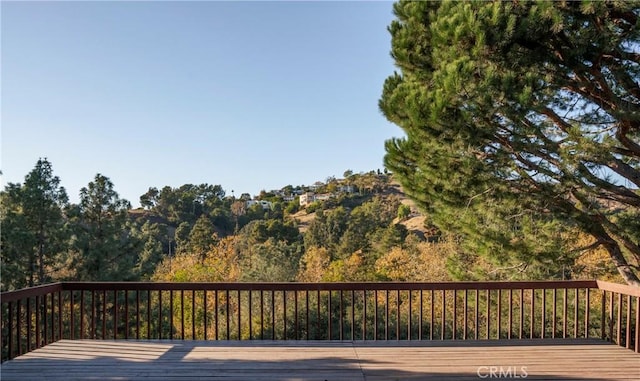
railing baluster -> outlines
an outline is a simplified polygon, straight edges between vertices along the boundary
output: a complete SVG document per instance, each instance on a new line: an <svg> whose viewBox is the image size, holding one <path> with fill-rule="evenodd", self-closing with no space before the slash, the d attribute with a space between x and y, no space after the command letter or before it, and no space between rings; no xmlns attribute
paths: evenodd
<svg viewBox="0 0 640 381"><path fill-rule="evenodd" d="M590 289L586 287L585 292L585 333L584 337L589 339L590 315Z"/></svg>
<svg viewBox="0 0 640 381"><path fill-rule="evenodd" d="M579 326L579 289L575 288L574 305L574 338L578 338Z"/></svg>
<svg viewBox="0 0 640 381"><path fill-rule="evenodd" d="M242 339L241 334L241 291L237 289L238 310L237 321L237 339L240 340Z"/></svg>
<svg viewBox="0 0 640 381"><path fill-rule="evenodd" d="M203 311L204 337L204 341L208 340L207 330L208 328L208 310L207 295L208 291L207 290L203 290Z"/></svg>
<svg viewBox="0 0 640 381"><path fill-rule="evenodd" d="M617 293L618 298L617 305L617 325L616 340L616 344L621 345L622 325L622 295L621 293Z"/></svg>
<svg viewBox="0 0 640 381"><path fill-rule="evenodd" d="M486 293L486 338L488 341L491 337L490 338L491 314L491 290L487 288Z"/></svg>
<svg viewBox="0 0 640 381"><path fill-rule="evenodd" d="M610 294L611 296L609 302L609 340L614 343L614 337L613 333L614 325L614 294L612 291Z"/></svg>
<svg viewBox="0 0 640 381"><path fill-rule="evenodd" d="M316 291L316 302L317 318L316 323L317 329L315 337L317 340L321 339L321 292L319 288Z"/></svg>
<svg viewBox="0 0 640 381"><path fill-rule="evenodd" d="M136 340L140 340L140 294L139 290L136 290L136 336Z"/></svg>
<svg viewBox="0 0 640 381"><path fill-rule="evenodd" d="M180 312L181 336L181 340L184 340L185 336L185 326L184 322L185 318L184 309L184 290L180 290Z"/></svg>
<svg viewBox="0 0 640 381"><path fill-rule="evenodd" d="M218 299L219 301L218 294L218 289L214 290L214 315L215 335L215 341L219 340L219 331L218 310Z"/></svg>
<svg viewBox="0 0 640 381"><path fill-rule="evenodd" d="M541 338L543 339L545 338L546 324L546 296L547 292L544 288L540 291L542 291L542 296L541 317Z"/></svg>
<svg viewBox="0 0 640 381"><path fill-rule="evenodd" d="M13 334L13 321L14 321L13 317L13 313L14 307L13 306L14 302L9 302L8 305L8 355L10 359L14 357ZM19 336L19 329L18 331L17 330Z"/></svg>
<svg viewBox="0 0 640 381"><path fill-rule="evenodd" d="M339 302L339 339L343 341L343 292L341 289L339 292L340 299Z"/></svg>
<svg viewBox="0 0 640 381"><path fill-rule="evenodd" d="M563 338L566 338L567 334L567 299L568 297L567 292L567 288L564 288L563 293Z"/></svg>
<svg viewBox="0 0 640 381"><path fill-rule="evenodd" d="M147 339L151 339L151 290L147 290L147 311L146 309L147 315Z"/></svg>
<svg viewBox="0 0 640 381"><path fill-rule="evenodd" d="M362 331L361 340L366 340L367 336L367 318L366 320L367 314L367 291L365 288L363 291L363 310L362 317L363 315L362 326Z"/></svg>
<svg viewBox="0 0 640 381"><path fill-rule="evenodd" d="M524 289L520 287L520 295L519 318L519 339L522 339L524 335L524 303L525 305L524 298Z"/></svg>
<svg viewBox="0 0 640 381"><path fill-rule="evenodd" d="M453 303L452 324L452 340L456 340L457 328L457 290L452 290L453 294Z"/></svg>
<svg viewBox="0 0 640 381"><path fill-rule="evenodd" d="M408 340L412 340L412 326L411 328L412 322L412 290L408 290L408 319L407 328L408 326L407 339Z"/></svg>
<svg viewBox="0 0 640 381"><path fill-rule="evenodd" d="M627 304L626 325L626 330L625 334L626 338L626 348L629 349L631 348L631 296L627 294L627 299L626 304Z"/></svg>
<svg viewBox="0 0 640 381"><path fill-rule="evenodd" d="M528 338L532 339L534 338L535 330L535 289L531 288L530 312L530 337Z"/></svg>
<svg viewBox="0 0 640 381"><path fill-rule="evenodd" d="M125 306L124 304L125 312L125 340L128 340L129 336L129 309L128 290L124 290L124 296Z"/></svg>
<svg viewBox="0 0 640 381"><path fill-rule="evenodd" d="M173 340L174 338L174 327L173 329L174 323L174 294L173 289L169 290L169 339Z"/></svg>
<svg viewBox="0 0 640 381"><path fill-rule="evenodd" d="M113 322L113 336L114 340L117 339L118 316L118 294L117 290L113 290L114 306L114 312L113 317L114 315ZM73 303L73 293L72 295L72 305Z"/></svg>
<svg viewBox="0 0 640 381"><path fill-rule="evenodd" d="M260 328L261 326L260 335L260 339L263 340L264 338L264 294L263 290L260 290Z"/></svg>
<svg viewBox="0 0 640 381"><path fill-rule="evenodd" d="M465 289L464 292L463 319L464 317L463 328L463 340L467 340L468 330L468 289Z"/></svg>
<svg viewBox="0 0 640 381"><path fill-rule="evenodd" d="M287 292L288 291L284 290L282 291L283 297L283 340L287 340Z"/></svg>
<svg viewBox="0 0 640 381"><path fill-rule="evenodd" d="M80 328L79 337L80 339L84 339L84 310L85 306L84 295L84 290L80 290L80 317L79 315L80 321Z"/></svg>
<svg viewBox="0 0 640 381"><path fill-rule="evenodd" d="M48 300L49 294L45 294L44 296L43 307L43 314L44 312L43 321L44 345L45 345L49 344L48 335L48 314L49 316L48 309ZM4 311L1 307L0 309L0 313L1 315ZM2 320L3 314L1 318L0 316L0 323Z"/></svg>
<svg viewBox="0 0 640 381"><path fill-rule="evenodd" d="M74 300L74 291L72 290L69 292L70 296L70 320L69 337L71 340L75 339L75 321Z"/></svg>
<svg viewBox="0 0 640 381"><path fill-rule="evenodd" d="M294 289L294 318L295 336L295 340L299 340L299 332L298 311L298 291Z"/></svg>
<svg viewBox="0 0 640 381"><path fill-rule="evenodd" d="M379 313L378 308L378 289L374 290L374 336L373 340L375 341L378 340L378 317Z"/></svg>
<svg viewBox="0 0 640 381"><path fill-rule="evenodd" d="M158 337L161 341L162 339L162 322L162 290L159 290L158 293ZM184 335L184 328L182 331Z"/></svg>
<svg viewBox="0 0 640 381"><path fill-rule="evenodd" d="M475 288L475 300L474 315L475 313L474 320L474 336L475 340L479 340L479 329L480 331L479 324L479 290ZM433 289L432 291L432 297L433 295Z"/></svg>
<svg viewBox="0 0 640 381"><path fill-rule="evenodd" d="M636 308L636 313L635 338L635 351L636 353L640 353L640 296L639 296L635 298L636 302L635 304Z"/></svg>
<svg viewBox="0 0 640 381"><path fill-rule="evenodd" d="M96 297L96 293L95 290L92 290L91 297L91 339L95 339L97 338L96 333L96 305L95 301Z"/></svg>
<svg viewBox="0 0 640 381"><path fill-rule="evenodd" d="M103 290L103 296L102 301L103 299L102 319L102 340L106 340L106 324L107 296L107 292L106 290L107 289Z"/></svg>
<svg viewBox="0 0 640 381"><path fill-rule="evenodd" d="M419 303L419 330L418 337L419 335L419 340L423 340L423 326L424 322L423 317L423 296L424 298L423 291L422 287L419 291L420 302ZM466 322L465 324L465 332L466 330ZM466 291L465 289L465 293L466 295ZM466 310L466 306L465 304L465 308Z"/></svg>
<svg viewBox="0 0 640 381"><path fill-rule="evenodd" d="M389 318L389 289L385 290L385 340L389 340L389 323L390 325Z"/></svg>
<svg viewBox="0 0 640 381"><path fill-rule="evenodd" d="M192 292L192 307L191 311L192 325L192 340L195 340L196 338L195 317L196 319L196 310L195 305L196 307L196 301L195 303L196 296L195 289L193 289Z"/></svg>
<svg viewBox="0 0 640 381"><path fill-rule="evenodd" d="M26 345L26 352L30 352L31 351L32 333L32 321L31 317L32 313L31 308L31 298L29 297L27 298L26 299L26 307L25 311L26 315L25 314L27 328Z"/></svg>
<svg viewBox="0 0 640 381"><path fill-rule="evenodd" d="M355 340L355 294L354 290L351 290L351 341Z"/></svg>
<svg viewBox="0 0 640 381"><path fill-rule="evenodd" d="M553 290L552 302L553 306L552 317L552 338L556 338L557 315L557 290L555 287Z"/></svg>
<svg viewBox="0 0 640 381"><path fill-rule="evenodd" d="M253 340L253 334L252 325L253 327L252 320L252 291L251 288L248 292L248 312L249 332L249 340Z"/></svg>
<svg viewBox="0 0 640 381"><path fill-rule="evenodd" d="M225 295L227 299L227 314L226 318L227 322L227 334L226 339L229 340L231 339L231 317L229 316L231 300L228 288L226 291L225 289Z"/></svg>
<svg viewBox="0 0 640 381"><path fill-rule="evenodd" d="M497 335L496 339L500 340L501 336L501 327L502 323L501 316L502 307L501 303L502 297L502 291L500 288L497 293L498 293L497 307L497 319L496 323L497 329Z"/></svg>
<svg viewBox="0 0 640 381"><path fill-rule="evenodd" d="M606 339L606 298L607 292L604 290L602 290L601 295L601 339L604 340Z"/></svg>
<svg viewBox="0 0 640 381"><path fill-rule="evenodd" d="M35 299L35 316L36 338L35 347L36 349L41 347L42 346L41 341L41 324L40 315L41 303L40 296L36 296Z"/></svg>
<svg viewBox="0 0 640 381"><path fill-rule="evenodd" d="M512 338L513 320L513 289L509 289L508 300L509 309L508 314L508 326L507 337L509 340Z"/></svg>
<svg viewBox="0 0 640 381"><path fill-rule="evenodd" d="M400 289L396 290L396 340L400 340L400 319L401 321L400 299L401 295L400 294Z"/></svg>
<svg viewBox="0 0 640 381"><path fill-rule="evenodd" d="M305 312L306 316L305 320L306 324L306 340L310 340L310 317L309 310L310 306L309 301L309 290L305 290Z"/></svg>
<svg viewBox="0 0 640 381"><path fill-rule="evenodd" d="M50 295L51 295L51 342L52 342L56 341L55 336L55 297L55 293L52 292Z"/></svg>
<svg viewBox="0 0 640 381"><path fill-rule="evenodd" d="M271 326L272 336L272 340L275 340L275 292L272 288L271 293Z"/></svg>
<svg viewBox="0 0 640 381"><path fill-rule="evenodd" d="M441 314L441 340L445 340L446 324L446 290L443 289L441 295L442 293L442 301L441 305L442 309Z"/></svg>

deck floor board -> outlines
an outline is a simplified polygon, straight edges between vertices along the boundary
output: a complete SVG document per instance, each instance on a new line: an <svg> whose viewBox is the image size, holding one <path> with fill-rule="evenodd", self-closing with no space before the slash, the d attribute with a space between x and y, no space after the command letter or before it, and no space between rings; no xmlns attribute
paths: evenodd
<svg viewBox="0 0 640 381"><path fill-rule="evenodd" d="M217 380L222 381L254 380L315 381L470 380L505 378L535 380L640 380L640 355L616 345L593 339L546 339L542 340L480 341L412 341L408 342L380 341L353 342L287 341L134 341L62 340L3 363L0 369L0 379L4 381L86 381L90 380L175 381Z"/></svg>

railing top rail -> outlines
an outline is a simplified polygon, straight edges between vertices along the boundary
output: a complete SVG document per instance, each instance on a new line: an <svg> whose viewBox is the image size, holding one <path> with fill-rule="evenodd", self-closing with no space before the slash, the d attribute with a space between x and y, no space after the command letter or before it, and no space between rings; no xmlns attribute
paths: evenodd
<svg viewBox="0 0 640 381"><path fill-rule="evenodd" d="M631 296L640 297L640 287L628 285L614 283L603 281L598 280L597 283L599 289L606 291L614 292Z"/></svg>
<svg viewBox="0 0 640 381"><path fill-rule="evenodd" d="M349 282L327 283L259 282L234 283L228 282L199 282L187 283L165 282L61 282L0 293L1 302L14 302L25 298L45 295L51 293L66 290L102 291L107 290L137 290L170 291L214 290L223 291L227 290L282 291L325 291L376 290L380 291L389 290L487 290L554 289L595 288L606 291L619 293L636 297L640 297L640 288L632 286L603 281L589 280L569 280L565 281L501 281L479 282Z"/></svg>
<svg viewBox="0 0 640 381"><path fill-rule="evenodd" d="M207 290L241 290L268 291L272 290L287 291L303 291L378 290L472 290L525 289L552 289L597 288L597 282L593 280L584 280L576 281L503 281L481 282L352 282L330 283L309 283L265 282L252 283L206 282L181 283L169 282L64 282L62 286L64 290L84 290L91 291L114 290L172 290L176 291Z"/></svg>
<svg viewBox="0 0 640 381"><path fill-rule="evenodd" d="M61 291L63 290L63 282L58 282L56 283L48 284L32 287L17 290L13 291L2 292L0 295L0 301L4 303L13 302L26 298L38 296L42 296L51 293Z"/></svg>

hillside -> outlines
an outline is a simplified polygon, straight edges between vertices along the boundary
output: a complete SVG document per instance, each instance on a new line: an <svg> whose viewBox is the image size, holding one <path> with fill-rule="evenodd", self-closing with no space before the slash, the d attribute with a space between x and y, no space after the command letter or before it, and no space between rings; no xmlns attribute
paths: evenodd
<svg viewBox="0 0 640 381"><path fill-rule="evenodd" d="M394 223L403 225L408 231L417 235L423 239L433 234L424 224L425 217L418 209L414 202L406 196L402 189L401 185L397 182L391 181L390 183L383 185L377 194L384 198L393 197L398 198L401 203L407 205L411 208L411 212L408 218L401 220L395 219ZM291 216L296 222L301 233L304 233L308 228L310 223L314 220L316 213L314 212L309 213L304 208ZM363 202L371 198L369 197L364 197L362 201ZM329 211L334 208L328 208L325 210Z"/></svg>

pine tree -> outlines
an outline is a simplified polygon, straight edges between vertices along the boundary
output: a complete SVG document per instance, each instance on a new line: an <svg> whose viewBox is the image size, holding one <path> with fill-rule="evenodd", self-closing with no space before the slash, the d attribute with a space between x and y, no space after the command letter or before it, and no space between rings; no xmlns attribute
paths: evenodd
<svg viewBox="0 0 640 381"><path fill-rule="evenodd" d="M130 208L128 201L120 198L109 178L98 173L92 182L80 190L80 204L74 209L72 222L75 228L74 248L78 255L76 266L76 279L83 280L128 280L137 279L134 270L137 261L137 253L131 249L130 229L127 212Z"/></svg>
<svg viewBox="0 0 640 381"><path fill-rule="evenodd" d="M640 64L638 20L640 5L639 1L574 2L423 2L401 1L393 6L397 19L388 27L392 37L392 56L400 70L385 81L379 106L386 117L402 128L406 136L387 141L385 163L409 195L432 217L439 229L461 235L469 253L485 254L497 265L512 264L519 268L552 269L538 276L559 276L564 261L571 260L564 233L576 227L592 238L591 244L606 248L619 273L630 284L640 285L637 273L640 263L640 192Z"/></svg>
<svg viewBox="0 0 640 381"><path fill-rule="evenodd" d="M33 170L26 175L24 184L9 184L3 193L2 202L2 236L3 258L3 284L15 282L16 286L25 286L24 281L20 277L26 277L26 285L33 286L51 281L49 273L57 258L66 251L68 235L65 223L64 210L69 202L65 189L60 186L60 179L53 175L53 166L47 159L39 159Z"/></svg>

